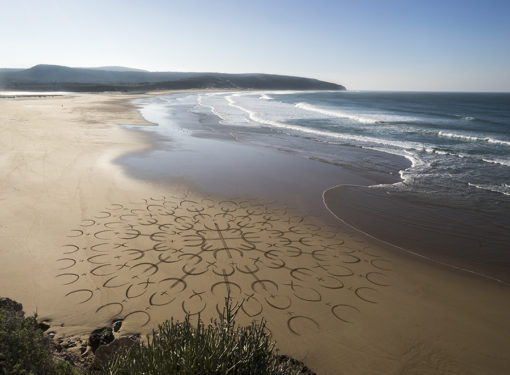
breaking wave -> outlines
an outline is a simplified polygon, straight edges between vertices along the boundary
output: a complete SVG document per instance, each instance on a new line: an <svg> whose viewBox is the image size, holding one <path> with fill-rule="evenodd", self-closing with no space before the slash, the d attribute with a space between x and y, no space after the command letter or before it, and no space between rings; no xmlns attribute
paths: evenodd
<svg viewBox="0 0 510 375"><path fill-rule="evenodd" d="M436 134L440 137L448 138L453 139L457 139L465 141L474 142L485 142L489 143L502 145L506 146L510 146L510 141L508 141L496 139L489 137L485 137L471 136L453 133L443 132L444 131L440 131Z"/></svg>

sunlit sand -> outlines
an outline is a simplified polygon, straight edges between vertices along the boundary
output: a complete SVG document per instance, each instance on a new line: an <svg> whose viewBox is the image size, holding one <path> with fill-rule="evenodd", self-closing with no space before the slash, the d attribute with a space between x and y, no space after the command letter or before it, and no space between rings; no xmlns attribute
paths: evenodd
<svg viewBox="0 0 510 375"><path fill-rule="evenodd" d="M56 337L87 336L94 329L120 319L124 322L117 335L132 333L148 334L158 323L170 318L181 319L187 314L208 319L216 316L226 296L244 302L239 318L241 322L265 319L282 352L298 358L319 374L351 373L356 374L501 374L510 369L508 360L510 325L508 319L510 304L509 287L431 263L364 236L339 222L333 225L286 206L255 199L203 195L181 185L168 186L130 178L111 161L123 153L150 148L148 138L122 129L119 124L149 124L129 102L135 95L109 94L74 94L54 97L0 99L1 193L0 248L2 255L0 278L1 295L21 301L28 313L37 312L40 319L48 322Z"/></svg>

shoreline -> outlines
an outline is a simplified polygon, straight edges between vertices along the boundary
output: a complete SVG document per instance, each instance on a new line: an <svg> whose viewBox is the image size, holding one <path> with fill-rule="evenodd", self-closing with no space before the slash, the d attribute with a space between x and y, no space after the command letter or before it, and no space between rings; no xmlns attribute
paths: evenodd
<svg viewBox="0 0 510 375"><path fill-rule="evenodd" d="M470 259L463 259L467 253L455 254L451 249L472 247L469 240L456 239L454 235L438 228L430 232L429 223L419 224L420 216L408 220L396 219L408 211L419 212L418 207L396 206L390 211L378 202L393 198L393 202L400 202L397 198L381 192L380 196L364 208L362 202L366 200L363 194L364 188L371 192L373 187L383 187L403 183L402 172L410 167L408 157L387 152L336 145L342 154L358 152L361 158L364 154L374 153L375 157L392 159L391 165L395 170L388 169L386 174L371 174L369 170L354 169L346 163L336 163L271 144L271 139L250 135L246 136L246 132L221 124L216 116L204 115L200 120L174 111L173 130L167 130L166 118L151 113L147 104L141 106L141 115L162 124L159 128L141 129L144 134L151 134L153 147L150 153L142 152L137 155L125 155L117 160L131 176L170 184L175 183L175 178L178 174L184 183L206 193L230 195L252 194L284 202L292 186L298 186L303 180L296 172L274 173L271 164L281 164L276 170L297 170L309 179L324 181L322 189L311 184L306 188L292 193L300 197L300 201L286 202L301 205L305 214L317 213L327 217L330 211L333 216L365 234L422 258L439 264L472 273L508 285L509 281L505 279L503 271L491 268L491 264L476 264L482 251L470 250ZM185 154L190 152L199 155L205 160L211 155L222 158L224 154L237 154L241 160L251 160L246 166L254 172L239 178L218 170L226 165L226 161L214 164L199 160L191 163L183 160ZM224 181L219 182L211 178L199 178L172 167L162 170L145 162L148 157L154 158L157 152L158 165L167 165L167 159L174 158L193 174L202 174L206 168L214 168ZM342 201L340 192L347 184L351 190L359 188L360 194L350 194L346 205L339 206L338 202ZM378 231L364 229L365 222L374 220L374 209L382 216L377 225ZM260 184L257 180L266 180L271 179L271 189L252 187ZM402 233L414 233L398 235L393 229L412 222L416 223L416 228L409 224ZM270 155L265 162L257 153L257 148ZM425 235L437 237L436 242L428 244ZM229 186L230 182L241 186L235 193ZM263 173L258 171L260 163L267 165ZM361 207L364 211L361 218L355 214ZM351 221L348 217L355 217L359 222L359 226ZM453 218L456 212L452 209L448 217ZM322 213L317 204L325 205ZM452 228L451 233L459 232L459 228ZM185 135L174 129L185 129ZM229 168L237 164L233 160ZM392 238L385 233L393 232ZM215 141L225 141L221 145ZM504 249L499 253L504 256ZM324 172L316 172L322 168ZM280 185L285 187L278 190ZM320 194L321 200L316 199ZM232 144L241 146L236 148Z"/></svg>
<svg viewBox="0 0 510 375"><path fill-rule="evenodd" d="M510 331L506 316L510 304L506 287L444 269L381 245L344 225L326 227L292 209L251 200L231 200L190 192L185 194L173 185L132 178L113 161L119 155L153 147L149 139L115 125L142 120L128 96L107 94L67 98L7 99L1 101L0 121L5 125L0 131L5 142L0 162L6 172L0 197L6 206L1 215L0 242L2 295L21 301L28 311L37 311L57 337L83 336L117 318L123 321L119 335L148 332L161 318L181 318L185 311L202 312L204 318L215 316L217 304L227 290L248 301L240 320L241 324L264 316L281 350L306 363L318 374L334 374L340 369L351 374L395 374L413 370L425 374L449 373L470 374L485 372L502 375L508 370L506 333ZM118 101L117 107L103 104ZM241 143L239 153L247 146Z"/></svg>
<svg viewBox="0 0 510 375"><path fill-rule="evenodd" d="M208 114L189 114L190 109L164 110L157 104L137 104L141 114L147 121L160 124L160 127L151 128L126 126L128 131L150 137L152 146L150 150L125 154L113 161L134 178L151 181L161 185L174 184L177 180L201 193L244 198L248 197L282 201L287 204L303 205L303 214L318 213L331 218L323 206L322 193L340 182L370 186L376 184L388 184L400 181L398 168L389 169L384 172L358 168L346 163L337 163L308 155L284 146L279 147L263 136L242 131L242 127L231 128L222 124L217 116ZM346 154L351 154L353 158L371 154L374 158L385 157L395 165L404 168L408 166L408 158L380 151L363 149L346 145L334 145ZM212 168L220 177L215 179L211 176L199 177ZM289 195L299 197L301 202L287 199ZM237 155L231 161L230 155ZM270 139L276 135L271 133ZM231 174L228 170L234 170Z"/></svg>
<svg viewBox="0 0 510 375"><path fill-rule="evenodd" d="M387 194L384 190L379 191L371 189L375 186L366 186L342 184L326 189L323 194L323 201L328 210L339 220L366 235L394 247L399 251L403 251L438 265L469 273L510 287L509 275L504 267L506 245L503 238L490 237L490 233L481 231L480 227L469 225L456 216L462 214L459 210L443 208L444 214L433 214L432 218L442 218L441 222L424 222L425 213L420 216L414 213L425 209L432 211L435 207L424 207ZM378 215L367 222L359 212L366 212L369 206L371 210L377 210ZM478 249L482 242L480 235L490 240L485 249ZM480 262L484 253L491 262L484 263ZM413 218L407 218L411 212L417 216ZM343 216L339 216L339 212L344 212ZM364 226L372 230L363 230Z"/></svg>
<svg viewBox="0 0 510 375"><path fill-rule="evenodd" d="M452 263L447 263L405 247L399 246L398 244L384 240L364 231L360 228L353 225L339 216L330 208L326 202L326 196L331 192L339 191L343 188L370 188L370 186L350 185L343 184L335 186L328 189L323 192L323 201L326 208L337 220L366 236L391 247L395 249L440 266L454 270L463 272L474 275L478 277L498 283L506 286L510 286L510 283L487 274L481 273L471 269L456 265Z"/></svg>

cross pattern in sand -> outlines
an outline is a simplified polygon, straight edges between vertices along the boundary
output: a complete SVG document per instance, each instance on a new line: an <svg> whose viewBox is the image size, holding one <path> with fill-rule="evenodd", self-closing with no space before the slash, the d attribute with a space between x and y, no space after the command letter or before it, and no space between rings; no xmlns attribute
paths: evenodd
<svg viewBox="0 0 510 375"><path fill-rule="evenodd" d="M155 312L161 310L172 314L214 314L221 311L226 294L237 300L244 300L241 311L248 318L259 319L270 313L276 320L275 324L285 324L290 332L296 335L314 333L333 324L353 324L361 310L379 302L381 289L388 286L389 262L370 252L360 243L340 238L333 228L320 227L284 209L249 201L219 201L183 196L145 199L138 203L114 204L81 223L76 229L71 230L58 263L57 277L66 289L65 295L69 302L90 306L95 313L108 315L113 319L131 319L141 327L150 323Z"/></svg>

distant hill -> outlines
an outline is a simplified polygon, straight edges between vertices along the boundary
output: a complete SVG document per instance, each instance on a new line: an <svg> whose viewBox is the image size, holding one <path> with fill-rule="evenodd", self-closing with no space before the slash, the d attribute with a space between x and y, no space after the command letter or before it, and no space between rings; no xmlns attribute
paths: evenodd
<svg viewBox="0 0 510 375"><path fill-rule="evenodd" d="M148 72L147 70L132 68L128 67L116 66L103 66L105 67L100 67L88 68L90 69L99 70L110 71L127 72L125 71L142 72Z"/></svg>
<svg viewBox="0 0 510 375"><path fill-rule="evenodd" d="M11 72L24 70L25 69L13 68L0 68L0 73L5 72Z"/></svg>
<svg viewBox="0 0 510 375"><path fill-rule="evenodd" d="M337 84L304 77L252 73L247 74L206 73L187 72L154 72L122 67L76 68L54 65L37 65L28 69L0 69L0 90L75 91L138 91L172 89L266 89L277 90L281 89L292 90L345 90L345 87Z"/></svg>

